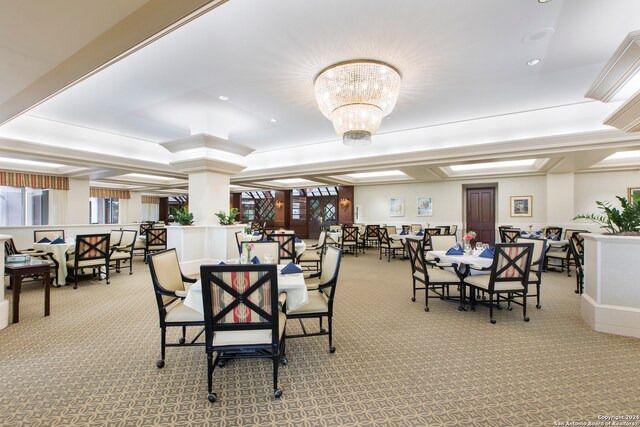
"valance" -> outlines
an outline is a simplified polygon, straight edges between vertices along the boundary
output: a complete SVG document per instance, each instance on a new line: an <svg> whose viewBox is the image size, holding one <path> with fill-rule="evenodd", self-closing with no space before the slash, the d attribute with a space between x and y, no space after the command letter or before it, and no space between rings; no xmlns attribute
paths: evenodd
<svg viewBox="0 0 640 427"><path fill-rule="evenodd" d="M94 187L90 187L90 197L105 198L130 199L130 194L129 190L125 189L112 188Z"/></svg>
<svg viewBox="0 0 640 427"><path fill-rule="evenodd" d="M0 171L0 185L4 186L23 187L63 190L69 190L69 179L66 177L35 174L25 173Z"/></svg>
<svg viewBox="0 0 640 427"><path fill-rule="evenodd" d="M160 202L160 197L148 196L143 196L145 195L141 196L141 203L152 204L159 204Z"/></svg>

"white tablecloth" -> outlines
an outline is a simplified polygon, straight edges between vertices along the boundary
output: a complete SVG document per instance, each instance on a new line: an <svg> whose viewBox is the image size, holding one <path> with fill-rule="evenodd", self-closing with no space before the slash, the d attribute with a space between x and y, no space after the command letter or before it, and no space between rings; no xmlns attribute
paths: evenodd
<svg viewBox="0 0 640 427"><path fill-rule="evenodd" d="M400 241L404 242L406 240L404 239L409 239L422 240L424 236L422 235L409 234L405 235L396 234L389 235L389 237L395 241Z"/></svg>
<svg viewBox="0 0 640 427"><path fill-rule="evenodd" d="M493 262L493 258L487 258L470 255L446 255L446 251L429 251L428 253L438 258L443 263L452 263L458 264L459 270L463 271L467 266L471 266L483 268L486 268L491 266ZM490 274L490 270L482 271L471 269L470 272L471 275L484 274Z"/></svg>
<svg viewBox="0 0 640 427"><path fill-rule="evenodd" d="M281 275L280 272L286 264L278 265L278 291L287 293L287 300L286 305L288 310L294 310L302 306L308 302L308 294L303 273ZM202 285L200 279L189 288L189 289L184 301L185 305L203 314L204 314L202 295Z"/></svg>
<svg viewBox="0 0 640 427"><path fill-rule="evenodd" d="M57 272L58 283L63 286L66 282L66 278L68 273L66 262L67 262L66 253L69 250L75 250L75 242L70 241L62 244L40 243L34 243L34 249L46 252L51 253L53 257L59 264Z"/></svg>
<svg viewBox="0 0 640 427"><path fill-rule="evenodd" d="M306 243L302 240L300 238L300 242L297 242L293 245L295 245L296 258L300 256L306 249ZM245 241L257 241L261 239L261 235L255 236L254 236L250 234L244 234L242 240Z"/></svg>

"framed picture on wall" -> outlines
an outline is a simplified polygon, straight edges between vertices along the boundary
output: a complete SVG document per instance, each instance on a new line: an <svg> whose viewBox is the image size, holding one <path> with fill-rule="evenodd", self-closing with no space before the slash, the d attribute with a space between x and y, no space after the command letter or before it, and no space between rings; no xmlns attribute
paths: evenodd
<svg viewBox="0 0 640 427"><path fill-rule="evenodd" d="M632 200L632 196L636 195L640 195L640 187L629 187L628 190L628 200L630 201Z"/></svg>
<svg viewBox="0 0 640 427"><path fill-rule="evenodd" d="M401 217L405 215L404 208L404 197L391 197L390 199L389 216L392 217Z"/></svg>
<svg viewBox="0 0 640 427"><path fill-rule="evenodd" d="M510 217L532 217L532 196L510 196Z"/></svg>
<svg viewBox="0 0 640 427"><path fill-rule="evenodd" d="M417 216L433 216L433 201L431 196L427 197L417 197L416 200L417 212Z"/></svg>

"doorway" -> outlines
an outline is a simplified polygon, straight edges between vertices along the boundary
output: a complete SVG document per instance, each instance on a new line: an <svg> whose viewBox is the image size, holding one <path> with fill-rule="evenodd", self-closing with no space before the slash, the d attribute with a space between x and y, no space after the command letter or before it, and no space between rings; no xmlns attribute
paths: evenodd
<svg viewBox="0 0 640 427"><path fill-rule="evenodd" d="M466 218L467 230L475 231L477 235L476 239L472 240L472 246L476 241L495 246L495 226L496 212L495 203L496 187L470 187L465 189L466 213Z"/></svg>

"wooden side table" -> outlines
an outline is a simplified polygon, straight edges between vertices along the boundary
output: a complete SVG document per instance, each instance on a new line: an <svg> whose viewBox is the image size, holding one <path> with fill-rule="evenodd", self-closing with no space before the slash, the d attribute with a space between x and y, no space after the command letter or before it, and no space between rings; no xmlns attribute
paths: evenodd
<svg viewBox="0 0 640 427"><path fill-rule="evenodd" d="M9 275L13 294L13 323L19 323L19 303L21 288L22 278L32 275L43 275L45 288L44 315L49 317L50 311L50 270L51 266L47 261L37 260L32 258L30 262L10 264L5 264L5 273Z"/></svg>

